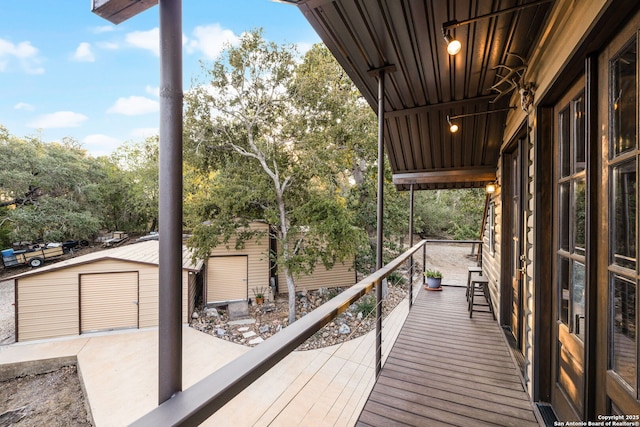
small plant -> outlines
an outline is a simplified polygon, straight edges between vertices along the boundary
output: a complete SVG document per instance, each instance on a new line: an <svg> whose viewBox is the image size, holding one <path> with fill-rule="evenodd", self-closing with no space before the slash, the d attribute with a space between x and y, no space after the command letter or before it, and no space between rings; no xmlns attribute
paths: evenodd
<svg viewBox="0 0 640 427"><path fill-rule="evenodd" d="M427 278L436 278L440 279L443 277L442 273L438 270L427 269L424 274Z"/></svg>
<svg viewBox="0 0 640 427"><path fill-rule="evenodd" d="M264 296L268 288L269 287L262 286L261 287L257 287L252 289L254 296L257 299L264 299Z"/></svg>
<svg viewBox="0 0 640 427"><path fill-rule="evenodd" d="M376 298L372 295L366 295L360 299L356 304L357 312L361 312L363 317L366 317L375 312L376 308Z"/></svg>
<svg viewBox="0 0 640 427"><path fill-rule="evenodd" d="M396 271L393 271L388 277L389 284L401 286L405 284L406 280L404 276L400 272Z"/></svg>

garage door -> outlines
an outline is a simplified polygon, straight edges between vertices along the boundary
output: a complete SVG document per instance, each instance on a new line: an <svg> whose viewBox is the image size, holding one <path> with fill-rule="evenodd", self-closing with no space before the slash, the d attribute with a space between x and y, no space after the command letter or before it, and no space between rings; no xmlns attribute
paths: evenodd
<svg viewBox="0 0 640 427"><path fill-rule="evenodd" d="M211 257L208 262L207 283L207 303L211 303L227 301L244 300L248 298L247 280L248 260L248 256L223 256L219 257Z"/></svg>
<svg viewBox="0 0 640 427"><path fill-rule="evenodd" d="M80 301L81 333L138 327L138 272L126 272L124 273L88 274L80 276Z"/></svg>

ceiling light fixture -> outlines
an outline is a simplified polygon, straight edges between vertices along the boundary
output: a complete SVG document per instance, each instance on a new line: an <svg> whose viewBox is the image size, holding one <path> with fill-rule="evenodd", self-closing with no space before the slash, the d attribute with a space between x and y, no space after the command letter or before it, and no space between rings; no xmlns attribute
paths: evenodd
<svg viewBox="0 0 640 427"><path fill-rule="evenodd" d="M461 49L461 42L452 37L449 31L445 33L443 28L443 35L445 40L447 44L447 50L450 55L455 55L459 53Z"/></svg>
<svg viewBox="0 0 640 427"><path fill-rule="evenodd" d="M451 119L449 115L447 115L447 121L449 125L449 129L451 133L456 133L459 129L458 125L451 122Z"/></svg>
<svg viewBox="0 0 640 427"><path fill-rule="evenodd" d="M480 112L463 114L450 116L451 115L447 115L447 121L449 125L449 129L451 133L455 133L459 130L460 126L452 121L462 118L476 116L509 111L517 108L513 106L507 108L501 109L492 110Z"/></svg>
<svg viewBox="0 0 640 427"><path fill-rule="evenodd" d="M480 20L490 18L504 14L521 10L527 8L554 1L555 0L539 0L517 6L516 6L468 19L460 21L454 20L448 21L442 24L442 33L444 38L447 43L447 50L450 55L454 55L461 51L461 42L455 39L451 36L450 29L473 23Z"/></svg>

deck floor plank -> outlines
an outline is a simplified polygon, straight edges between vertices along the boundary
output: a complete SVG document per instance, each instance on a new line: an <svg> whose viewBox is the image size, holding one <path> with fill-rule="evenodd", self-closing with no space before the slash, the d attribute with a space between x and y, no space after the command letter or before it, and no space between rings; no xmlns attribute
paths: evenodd
<svg viewBox="0 0 640 427"><path fill-rule="evenodd" d="M501 329L489 313L476 313L469 319L464 288L447 287L441 292L420 292L379 376L356 425L374 427L378 426L403 425L423 426L427 425L490 426L538 426L532 404L525 390Z"/></svg>

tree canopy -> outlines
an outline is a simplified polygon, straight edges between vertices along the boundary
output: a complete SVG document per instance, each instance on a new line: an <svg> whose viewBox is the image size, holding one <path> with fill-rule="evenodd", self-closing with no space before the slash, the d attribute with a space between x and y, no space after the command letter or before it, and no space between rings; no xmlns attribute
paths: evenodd
<svg viewBox="0 0 640 427"><path fill-rule="evenodd" d="M37 137L20 138L10 135L7 129L0 126L0 240L3 247L15 242L63 241L69 239L91 239L102 229L130 232L148 231L154 228L157 221L157 141L151 139L143 143L122 145L111 158L104 157L94 158L88 155L75 140L67 138L60 142L45 142Z"/></svg>
<svg viewBox="0 0 640 427"><path fill-rule="evenodd" d="M351 151L346 149L351 138L356 139L353 122L346 120L346 112L361 105L357 92L342 80L320 79L324 72L336 72L327 68L326 53L316 46L297 64L294 46L281 46L266 41L259 29L243 36L238 46L228 46L222 58L211 65L207 71L210 81L195 88L186 95L185 142L189 160L207 174L208 186L194 189L200 194L199 201L187 215L193 228L192 244L199 256L205 257L216 244L253 220L263 220L270 224L279 247L276 264L286 279L289 296L289 322L295 321L295 273L310 273L319 262L330 268L336 262L354 256L363 240L362 231L355 226L342 191L352 166Z"/></svg>
<svg viewBox="0 0 640 427"><path fill-rule="evenodd" d="M60 143L45 143L37 138L19 139L10 135L5 128L0 127L0 160L3 166L0 170L0 206L4 208L0 213L0 222L5 229L6 238L31 241L45 240L54 241L69 238L85 238L95 233L101 226L96 202L100 197L96 183L100 180L102 171L96 164L96 160L87 156L84 150L80 149L74 140L68 139Z"/></svg>

